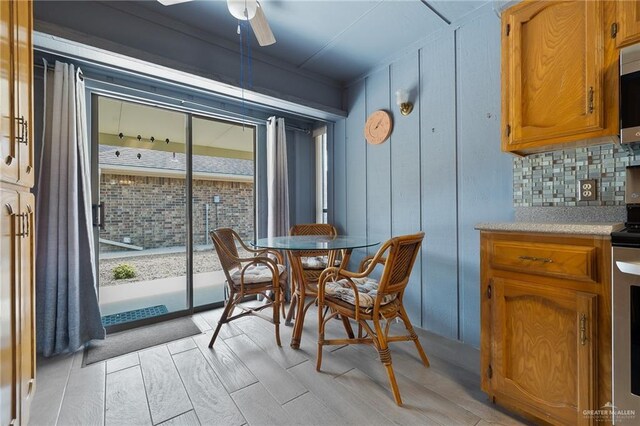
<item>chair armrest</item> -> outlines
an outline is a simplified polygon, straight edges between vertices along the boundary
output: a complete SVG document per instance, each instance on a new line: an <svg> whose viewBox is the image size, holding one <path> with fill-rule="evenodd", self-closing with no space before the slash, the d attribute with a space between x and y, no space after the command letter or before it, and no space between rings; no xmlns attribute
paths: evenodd
<svg viewBox="0 0 640 426"><path fill-rule="evenodd" d="M323 271L319 278L317 287L318 291L318 310L321 311L324 304L325 294L325 285L333 278L334 281L338 281L341 277L347 280L347 282L354 292L355 320L359 322L359 314L360 310L359 299L359 292L355 284L351 278L360 274L355 274L349 271L340 269L339 267L330 267Z"/></svg>
<svg viewBox="0 0 640 426"><path fill-rule="evenodd" d="M365 271L367 267L371 265L374 260L375 256L373 255L371 256L365 257L361 262L359 266L359 272L361 272ZM382 257L378 257L380 258L376 259L374 264L380 264L384 265L386 262L386 258Z"/></svg>
<svg viewBox="0 0 640 426"><path fill-rule="evenodd" d="M242 296L244 293L244 276L247 269L252 265L261 264L265 264L270 270L272 274L274 288L279 287L279 283L280 273L276 263L272 258L266 257L255 256L250 258L237 258L236 260L240 262L247 262L247 264L242 267L240 274L240 295Z"/></svg>
<svg viewBox="0 0 640 426"><path fill-rule="evenodd" d="M243 249L258 256L265 254L270 254L276 257L279 264L284 264L282 254L274 249L264 248L259 248L259 249L248 247L240 238L238 240Z"/></svg>
<svg viewBox="0 0 640 426"><path fill-rule="evenodd" d="M267 248L265 249L259 249L254 251L258 256L267 255L272 255L277 258L277 263L282 264L284 264L284 262L282 254L278 251L274 249L271 249Z"/></svg>

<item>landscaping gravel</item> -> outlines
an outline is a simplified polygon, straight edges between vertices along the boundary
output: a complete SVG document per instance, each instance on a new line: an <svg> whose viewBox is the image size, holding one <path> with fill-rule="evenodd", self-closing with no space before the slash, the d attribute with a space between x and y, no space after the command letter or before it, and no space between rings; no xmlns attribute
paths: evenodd
<svg viewBox="0 0 640 426"><path fill-rule="evenodd" d="M108 286L173 277L186 276L186 257L185 253L173 253L171 254L149 255L143 255L134 257L107 259L101 259L99 267L99 282L100 286ZM214 250L206 250L193 252L194 264L194 274L221 270L219 259ZM129 279L122 279L116 280L113 276L113 269L122 264L126 264L132 266L136 273L136 277ZM249 253L240 253L240 257L246 257Z"/></svg>

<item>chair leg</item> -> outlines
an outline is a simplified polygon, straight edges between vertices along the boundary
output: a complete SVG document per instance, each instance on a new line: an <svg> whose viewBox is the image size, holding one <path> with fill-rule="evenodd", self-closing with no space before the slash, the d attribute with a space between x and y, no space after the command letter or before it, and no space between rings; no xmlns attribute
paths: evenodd
<svg viewBox="0 0 640 426"><path fill-rule="evenodd" d="M430 363L427 356L424 351L422 347L418 337L414 330L412 325L404 308L405 307L401 307L400 310L401 317L409 334L415 345L425 367L429 367Z"/></svg>
<svg viewBox="0 0 640 426"><path fill-rule="evenodd" d="M304 293L300 293L297 301L296 314L293 330L291 344L290 346L294 349L299 349L302 333L305 314L306 313L305 306L306 298Z"/></svg>
<svg viewBox="0 0 640 426"><path fill-rule="evenodd" d="M227 322L227 319L234 306L233 299L230 297L224 309L213 335L208 347L212 348L222 326L224 324Z"/></svg>
<svg viewBox="0 0 640 426"><path fill-rule="evenodd" d="M323 309L319 304L317 311L318 311L318 342L317 355L316 370L320 372L322 361L322 355L324 336L324 320Z"/></svg>
<svg viewBox="0 0 640 426"><path fill-rule="evenodd" d="M296 293L293 293L291 299L291 304L290 304L288 312L286 316L285 325L288 326L292 326L292 322L291 321L293 317L293 313L296 306L297 301L297 297L298 298Z"/></svg>
<svg viewBox="0 0 640 426"><path fill-rule="evenodd" d="M282 289L278 288L274 290L273 298L274 296L273 302L274 306L273 307L273 320L275 327L275 332L276 342L279 347L281 344L279 326L280 307L281 299L281 290Z"/></svg>
<svg viewBox="0 0 640 426"><path fill-rule="evenodd" d="M395 401L398 406L402 406L402 401L397 383L392 365L392 362L390 353L386 339L378 319L374 319L373 321L376 331L376 336L374 337L377 341L376 345L378 349L380 360L383 364L385 366Z"/></svg>
<svg viewBox="0 0 640 426"><path fill-rule="evenodd" d="M340 315L345 331L348 337L348 338L353 339L354 337L354 333L352 329L351 324L348 318L343 315Z"/></svg>

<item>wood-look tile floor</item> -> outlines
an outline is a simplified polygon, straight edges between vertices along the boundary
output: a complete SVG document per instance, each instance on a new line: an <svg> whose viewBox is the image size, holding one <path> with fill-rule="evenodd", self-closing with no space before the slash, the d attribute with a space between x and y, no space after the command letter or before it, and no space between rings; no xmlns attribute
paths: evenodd
<svg viewBox="0 0 640 426"><path fill-rule="evenodd" d="M315 371L317 314L312 307L307 316L300 350L293 350L289 346L292 328L281 325L282 347L276 347L273 326L257 317L243 318L223 327L213 350L206 347L221 311L216 310L194 315L193 320L203 330L202 334L143 350L82 368L82 353L39 360L36 393L32 406L30 425L219 425L388 425L450 425L523 424L520 420L492 405L480 390L477 350L418 329L420 339L431 362L431 368L423 367L412 342L392 343L391 354L404 406L395 406L384 369L372 347L361 345L325 348L321 373ZM340 322L333 321L327 332L328 336L341 336L345 333ZM392 329L400 330L400 325L394 324Z"/></svg>

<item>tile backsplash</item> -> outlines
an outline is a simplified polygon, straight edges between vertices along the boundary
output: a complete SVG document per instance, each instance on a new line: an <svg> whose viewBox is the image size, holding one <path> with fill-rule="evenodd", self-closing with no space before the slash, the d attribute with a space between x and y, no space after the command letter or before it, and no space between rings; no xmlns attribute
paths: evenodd
<svg viewBox="0 0 640 426"><path fill-rule="evenodd" d="M630 153L626 148L616 144L599 145L531 155L513 160L513 187L514 207L560 207L583 206L624 206L625 167L640 164L640 151ZM579 179L597 179L598 200L594 201L577 201L577 187Z"/></svg>

